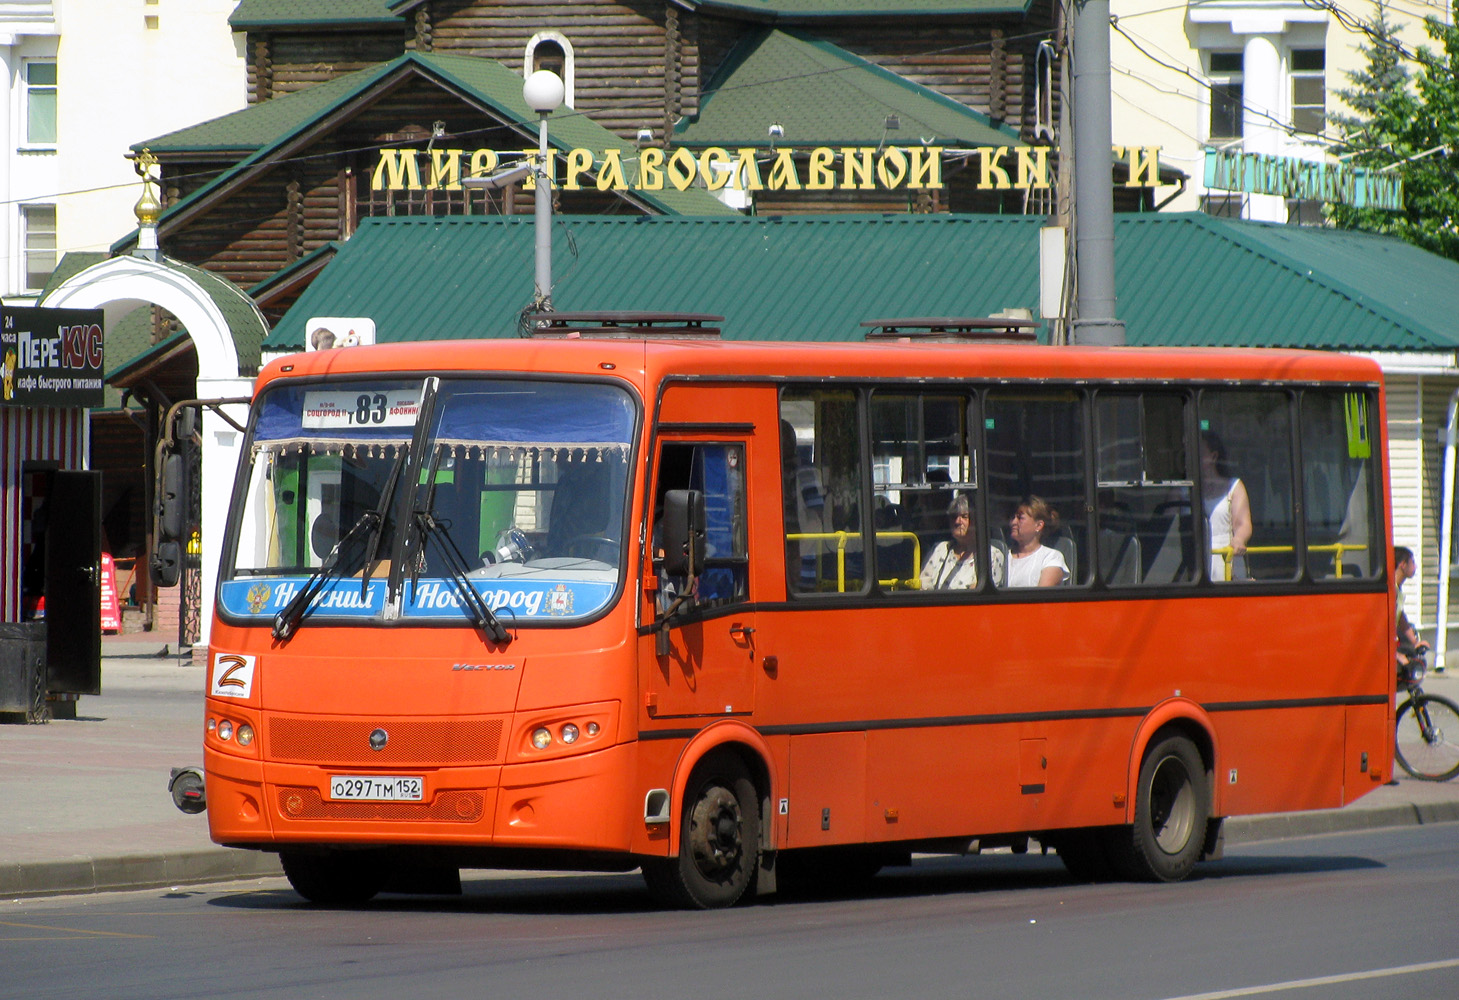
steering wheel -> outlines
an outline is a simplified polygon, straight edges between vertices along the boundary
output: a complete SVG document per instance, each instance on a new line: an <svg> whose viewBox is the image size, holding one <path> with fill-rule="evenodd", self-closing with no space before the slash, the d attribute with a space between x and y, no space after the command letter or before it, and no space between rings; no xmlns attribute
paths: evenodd
<svg viewBox="0 0 1459 1000"><path fill-rule="evenodd" d="M597 560L615 565L620 544L617 540L601 535L583 534L569 538L563 548L568 556ZM606 552L608 558L597 559Z"/></svg>

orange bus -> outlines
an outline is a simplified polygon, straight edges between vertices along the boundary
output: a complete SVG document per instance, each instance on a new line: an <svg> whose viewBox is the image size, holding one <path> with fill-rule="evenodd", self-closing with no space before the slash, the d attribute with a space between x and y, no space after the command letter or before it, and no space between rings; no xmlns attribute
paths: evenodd
<svg viewBox="0 0 1459 1000"><path fill-rule="evenodd" d="M1042 845L1080 878L1180 879L1221 849L1224 816L1343 806L1392 775L1394 627L1382 384L1375 364L1342 355L1271 350L1054 348L960 343L812 344L585 336L358 347L275 360L258 378L222 559L206 691L205 774L210 836L222 845L276 852L295 890L314 902L361 902L380 892L458 887L462 867L642 871L651 890L675 906L716 907L792 885L865 876L917 854Z"/></svg>

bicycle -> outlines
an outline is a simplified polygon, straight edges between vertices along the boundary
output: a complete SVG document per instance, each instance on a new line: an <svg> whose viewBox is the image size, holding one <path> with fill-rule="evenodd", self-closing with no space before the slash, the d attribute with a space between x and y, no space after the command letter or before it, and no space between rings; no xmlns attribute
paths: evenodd
<svg viewBox="0 0 1459 1000"><path fill-rule="evenodd" d="M1429 781L1447 781L1459 774L1459 705L1444 697L1424 693L1421 684L1428 667L1421 651L1407 653L1408 663L1398 663L1398 687L1407 692L1408 698L1398 709L1396 717L1396 757L1401 767L1413 778Z"/></svg>

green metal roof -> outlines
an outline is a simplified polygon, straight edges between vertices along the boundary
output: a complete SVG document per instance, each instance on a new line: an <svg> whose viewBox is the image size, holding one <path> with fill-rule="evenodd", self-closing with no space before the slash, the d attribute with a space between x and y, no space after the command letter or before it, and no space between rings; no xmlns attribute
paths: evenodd
<svg viewBox="0 0 1459 1000"><path fill-rule="evenodd" d="M767 129L772 121L785 127L781 144L797 147L844 144L863 145L885 142L896 145L997 146L1018 142L1018 130L994 124L991 119L929 88L923 87L834 45L793 31L772 30L756 33L739 44L708 83L699 114L675 128L675 143L690 146L759 146L769 144ZM889 114L899 117L899 129L889 132L884 125Z"/></svg>
<svg viewBox="0 0 1459 1000"><path fill-rule="evenodd" d="M1039 216L844 215L773 218L557 217L554 230L554 305L561 311L623 310L700 312L723 315L726 339L857 340L863 320L905 316L984 316L1009 308L1037 309ZM1302 347L1373 351L1455 351L1459 346L1459 265L1390 238L1215 219L1201 213L1117 216L1115 261L1119 311L1131 344ZM532 300L533 220L518 217L368 218L264 341L270 350L302 347L305 321L312 316L367 316L375 319L380 342L515 336L518 312Z"/></svg>
<svg viewBox="0 0 1459 1000"><path fill-rule="evenodd" d="M331 88L323 97L309 100L310 90L277 98L191 129L190 143L219 143L201 148L220 148L228 139L230 119L235 124L245 116L262 113L267 119L251 132L264 137L264 144L215 179L168 208L160 220L160 225L226 186L253 167L266 163L273 152L339 107L368 94L377 85L383 88L403 74L416 73L460 92L465 99L491 108L505 120L518 123L535 138L538 118L522 97L522 77L498 62L480 57L411 52L379 65L348 74L311 90ZM583 114L564 109L549 120L549 142L558 149L584 148L599 151L614 147L621 152L628 186L633 186L638 172L637 149ZM702 189L693 187L680 191L666 184L666 190L628 192L654 210L667 213L727 216L739 214ZM112 245L112 252L122 252L135 242L135 230ZM171 135L134 147L167 148Z"/></svg>
<svg viewBox="0 0 1459 1000"><path fill-rule="evenodd" d="M245 155L277 142L331 110L341 102L363 91L380 78L391 64L380 65L341 76L300 91L291 92L203 122L135 144L131 148L136 152L146 147L156 154L224 152Z"/></svg>
<svg viewBox="0 0 1459 1000"><path fill-rule="evenodd" d="M401 24L399 15L391 12L387 0L242 0L228 20L234 30L261 28L282 28L327 25L338 27L352 25Z"/></svg>
<svg viewBox="0 0 1459 1000"><path fill-rule="evenodd" d="M976 14L1022 13L1031 5L1028 0L896 0L779 0L701 0L689 4L697 8L730 16L736 15L769 20L799 20L813 18L942 16Z"/></svg>
<svg viewBox="0 0 1459 1000"><path fill-rule="evenodd" d="M1459 346L1459 264L1396 239L1357 232L1221 219L1202 214L1154 214L1118 216L1116 235L1117 312L1144 343L1175 345L1304 347L1370 351L1452 351Z"/></svg>

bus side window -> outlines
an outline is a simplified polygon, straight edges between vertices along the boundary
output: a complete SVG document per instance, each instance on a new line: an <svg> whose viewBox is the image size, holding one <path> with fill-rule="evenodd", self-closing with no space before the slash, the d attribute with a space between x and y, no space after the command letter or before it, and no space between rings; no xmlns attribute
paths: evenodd
<svg viewBox="0 0 1459 1000"><path fill-rule="evenodd" d="M783 392L780 405L787 575L787 589L790 594L835 593L863 593L868 587L862 504L863 474L859 411L860 395L851 389L789 388Z"/></svg>
<svg viewBox="0 0 1459 1000"><path fill-rule="evenodd" d="M1302 394L1300 428L1304 471L1304 516L1308 575L1315 581L1372 578L1381 572L1382 533L1375 522L1376 505L1373 496L1374 427L1376 401L1366 392L1308 389Z"/></svg>
<svg viewBox="0 0 1459 1000"><path fill-rule="evenodd" d="M975 453L970 434L970 396L943 391L923 393L878 389L871 395L871 414L875 540L874 556L876 580L881 591L974 590L988 575L987 533L976 526L978 511ZM954 501L967 512L967 534L955 548L949 510Z"/></svg>
<svg viewBox="0 0 1459 1000"><path fill-rule="evenodd" d="M1068 584L1088 583L1091 566L1084 436L1085 416L1084 394L1078 389L1002 387L988 391L984 405L984 434L986 447L989 532L995 541L1009 538L1009 521L1021 504L1033 496L1043 500L1058 515L1058 527L1047 527L1041 544L1058 549L1069 570Z"/></svg>
<svg viewBox="0 0 1459 1000"><path fill-rule="evenodd" d="M698 609L719 607L748 601L748 561L744 467L745 452L743 444L665 443L661 450L655 497L655 560L659 559L657 535L665 492L678 489L699 491L705 499L705 524L706 558L699 579L694 605Z"/></svg>
<svg viewBox="0 0 1459 1000"><path fill-rule="evenodd" d="M1297 574L1296 529L1294 510L1295 480L1292 462L1292 397L1286 390L1208 389L1201 392L1198 413L1198 448L1202 457L1199 472L1209 577L1218 584L1243 582L1247 580L1293 580Z"/></svg>
<svg viewBox="0 0 1459 1000"><path fill-rule="evenodd" d="M1193 479L1189 471L1185 441L1187 402L1185 394L1166 391L1118 391L1101 391L1096 398L1098 550L1101 579L1109 586L1151 586L1194 581L1196 573L1193 508Z"/></svg>

